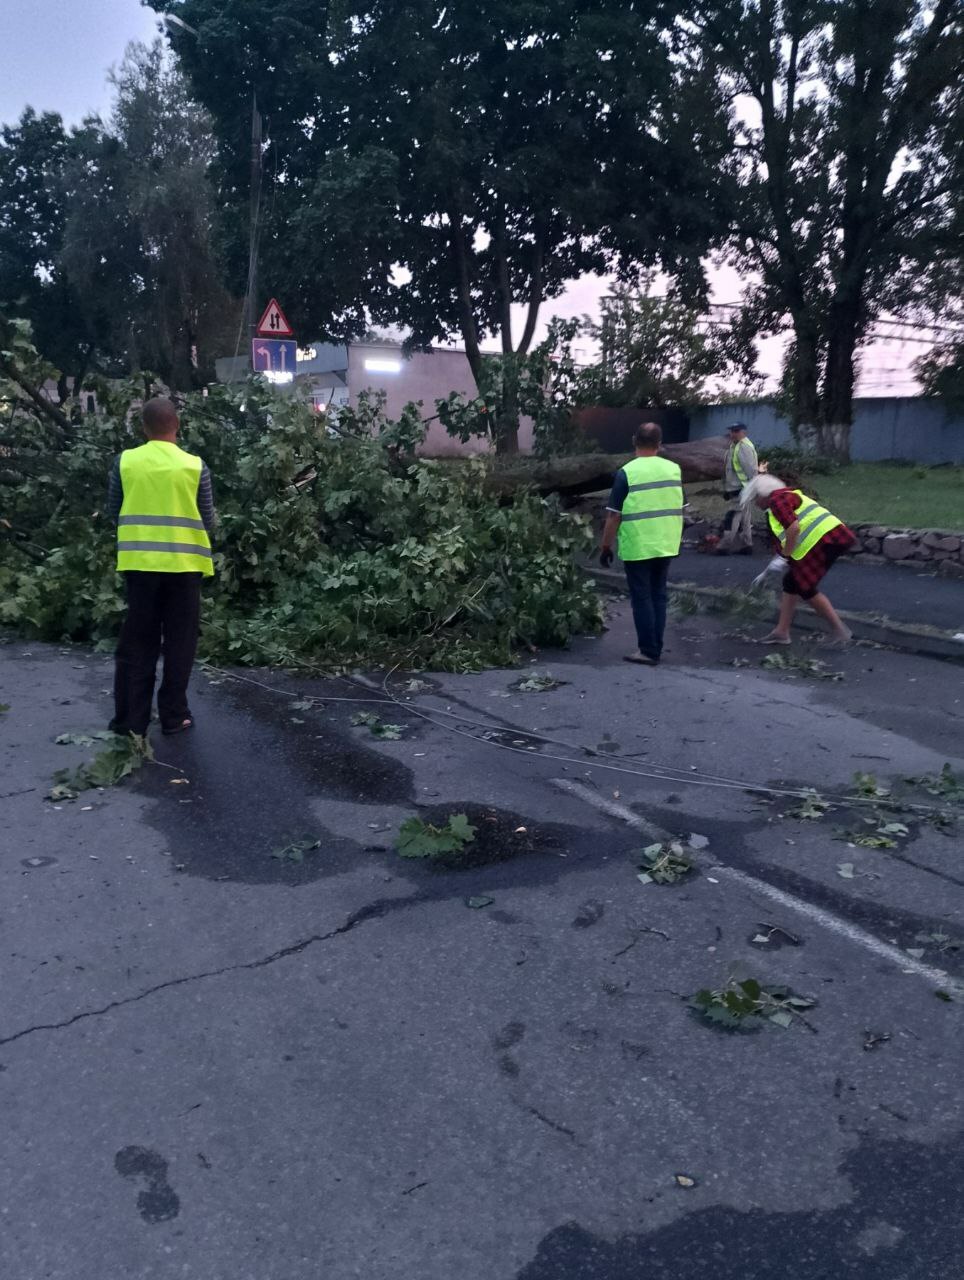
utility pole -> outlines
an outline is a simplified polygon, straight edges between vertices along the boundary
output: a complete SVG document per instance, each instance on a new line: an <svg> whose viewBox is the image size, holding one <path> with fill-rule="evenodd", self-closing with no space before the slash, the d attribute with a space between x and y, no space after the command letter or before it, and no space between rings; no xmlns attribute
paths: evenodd
<svg viewBox="0 0 964 1280"><path fill-rule="evenodd" d="M252 92L250 211L248 291L248 325L251 339L257 338L257 326L260 315L258 296L258 259L262 169L262 117L258 110L256 92Z"/></svg>

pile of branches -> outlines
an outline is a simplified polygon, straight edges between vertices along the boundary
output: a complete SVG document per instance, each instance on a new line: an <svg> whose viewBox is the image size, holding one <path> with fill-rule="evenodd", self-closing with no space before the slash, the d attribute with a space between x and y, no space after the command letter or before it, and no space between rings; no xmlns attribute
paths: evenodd
<svg viewBox="0 0 964 1280"><path fill-rule="evenodd" d="M213 661L332 668L378 663L465 670L512 662L520 646L564 645L574 634L599 629L599 606L592 587L575 567L574 554L587 548L590 535L584 520L563 512L556 501L524 490L501 502L487 489L485 460L447 467L414 456L424 429L414 410L391 423L377 404L340 412L335 430L305 406L253 383L240 393L217 389L184 400L181 445L204 458L212 471L219 522L215 543L216 578L205 590L201 652ZM113 643L123 608L120 579L114 572L114 531L102 514L107 475L117 452L142 442L136 416L128 410L143 386L101 390L108 403L104 414L47 413L19 390L8 400L0 467L0 624L40 639Z"/></svg>

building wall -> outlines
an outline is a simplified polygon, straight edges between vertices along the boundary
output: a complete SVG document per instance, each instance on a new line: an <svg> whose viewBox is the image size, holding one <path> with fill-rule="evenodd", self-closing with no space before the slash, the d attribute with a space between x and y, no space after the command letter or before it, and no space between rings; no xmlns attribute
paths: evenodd
<svg viewBox="0 0 964 1280"><path fill-rule="evenodd" d="M918 397L885 397L855 400L850 452L854 461L878 461L905 459L930 465L946 463L964 464L964 416L951 416L940 401ZM793 444L788 422L777 415L772 406L757 404L732 404L694 409L690 415L690 440L721 435L732 422L741 421L746 423L750 437L758 447Z"/></svg>
<svg viewBox="0 0 964 1280"><path fill-rule="evenodd" d="M350 344L348 352L349 403L354 407L362 390L384 391L386 395L386 413L389 418L397 418L407 403L421 401L423 418L435 418L435 402L454 391L473 398L477 393L468 359L462 351L438 348L405 356L398 347L376 344ZM430 422L422 453L431 456L453 456L489 451L489 442L482 437L475 437L465 444L449 436L440 422ZM524 451L531 449L532 435L531 424L524 419L520 435L520 448ZM365 365L372 360L402 365L398 372L372 370Z"/></svg>

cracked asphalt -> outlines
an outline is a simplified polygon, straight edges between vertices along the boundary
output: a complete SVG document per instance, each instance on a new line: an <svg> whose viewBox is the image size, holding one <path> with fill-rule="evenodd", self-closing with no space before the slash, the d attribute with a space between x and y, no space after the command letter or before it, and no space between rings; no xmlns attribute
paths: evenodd
<svg viewBox="0 0 964 1280"><path fill-rule="evenodd" d="M760 669L761 652L721 619L674 618L664 667L630 668L626 606L613 603L610 631L525 666L567 682L549 692L518 692L519 671L425 677L430 687L409 693L403 679L309 680L274 672L197 673L194 734L156 741L158 760L122 786L57 805L44 799L53 771L91 754L52 739L102 726L109 714L110 659L84 650L8 642L0 657L0 801L2 805L0 1045L0 1272L6 1280L453 1280L747 1280L951 1280L964 1274L962 1087L964 888L960 830L945 834L912 810L897 850L852 847L833 836L862 818L846 807L813 822L788 816L795 801L760 789L808 786L842 796L858 769L887 784L963 763L964 687L960 666L866 647L824 655L842 681L811 681ZM685 999L734 975L755 977L817 999L804 1024L733 1035L697 1022ZM393 837L404 818L466 811L481 834L470 866L439 868L396 856ZM701 836L694 875L676 886L639 883L637 850L664 834ZM406 732L394 742L351 724L357 698ZM270 855L304 838L321 841L299 864Z"/></svg>

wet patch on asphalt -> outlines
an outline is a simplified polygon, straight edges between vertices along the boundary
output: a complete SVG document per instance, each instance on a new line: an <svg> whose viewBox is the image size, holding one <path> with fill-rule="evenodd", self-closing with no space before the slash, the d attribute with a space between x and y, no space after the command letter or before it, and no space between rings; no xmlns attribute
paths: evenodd
<svg viewBox="0 0 964 1280"><path fill-rule="evenodd" d="M902 1141L883 1141L865 1137L840 1169L853 1189L841 1206L826 1211L773 1213L718 1207L694 1207L666 1226L609 1240L570 1222L552 1231L541 1241L535 1258L516 1275L517 1280L669 1280L700 1276L721 1280L745 1280L749 1276L820 1280L897 1280L956 1275L964 1252L964 1229L956 1194L964 1173L964 1146L958 1141L937 1147ZM666 1188L645 1199L643 1206L672 1197L703 1195L704 1191L681 1190L667 1170Z"/></svg>
<svg viewBox="0 0 964 1280"><path fill-rule="evenodd" d="M156 801L145 819L165 836L174 865L187 874L217 880L296 885L345 871L357 859L363 845L327 831L312 811L310 802L323 796L369 806L390 800L411 803L414 797L412 773L406 766L360 741L357 731L347 730L311 712L301 713L306 723L294 725L288 701L256 688L226 683L217 692L230 701L230 715L203 715L214 694L197 698L201 713L197 732L157 741L157 756L162 765L172 765L190 780L188 785L171 785L177 774L163 767L142 770L136 790ZM298 862L272 856L272 852L298 841L321 842Z"/></svg>

